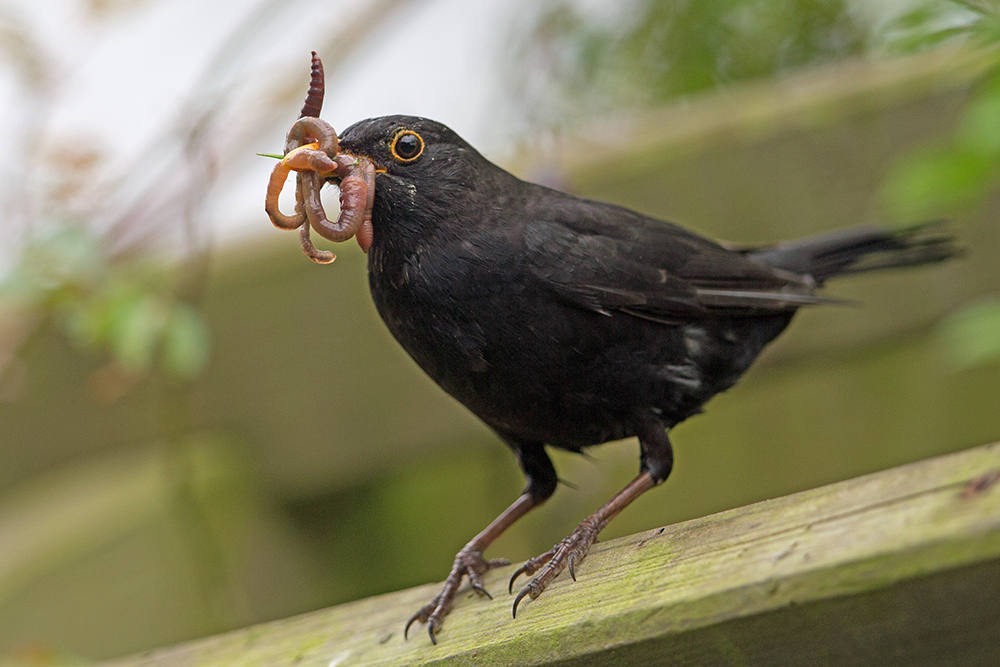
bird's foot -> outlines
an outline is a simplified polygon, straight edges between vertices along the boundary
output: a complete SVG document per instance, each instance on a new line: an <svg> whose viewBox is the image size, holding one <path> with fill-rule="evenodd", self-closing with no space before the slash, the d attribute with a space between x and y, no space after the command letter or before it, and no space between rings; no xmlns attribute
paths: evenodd
<svg viewBox="0 0 1000 667"><path fill-rule="evenodd" d="M509 583L509 591L512 592L515 580L523 574L529 576L541 569L540 573L531 580L518 594L514 601L512 612L515 619L518 606L525 596L536 599L545 589L550 581L556 577L567 565L571 576L575 582L575 566L583 560L592 544L596 541L599 530L592 516L578 525L572 533L549 551L525 562L512 576Z"/></svg>
<svg viewBox="0 0 1000 667"><path fill-rule="evenodd" d="M468 577L472 588L478 595L493 599L482 584L482 575L489 570L511 564L505 559L484 560L481 550L467 546L456 555L453 567L447 578L441 591L428 603L409 619L403 632L406 638L410 627L415 622L426 623L431 641L436 644L436 634L442 627L444 618L451 610L455 597L464 577Z"/></svg>

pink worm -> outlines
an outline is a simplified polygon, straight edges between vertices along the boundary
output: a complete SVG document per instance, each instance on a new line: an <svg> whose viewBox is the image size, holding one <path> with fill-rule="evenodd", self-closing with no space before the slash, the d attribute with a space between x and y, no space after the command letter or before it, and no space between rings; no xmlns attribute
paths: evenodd
<svg viewBox="0 0 1000 667"><path fill-rule="evenodd" d="M375 167L369 158L339 153L339 140L333 128L318 117L322 106L324 91L324 77L322 63L313 51L310 88L299 118L286 135L285 156L273 169L266 192L265 210L274 225L283 229L299 229L303 252L314 261L327 264L335 259L333 253L316 249L310 238L310 227L326 239L339 243L355 237L366 254L372 245L374 233L371 219L375 185ZM320 190L327 177L340 178L340 215L333 223L327 218L320 196ZM295 214L288 216L279 211L278 199L291 170L297 172ZM302 148L309 144L316 144L315 148Z"/></svg>

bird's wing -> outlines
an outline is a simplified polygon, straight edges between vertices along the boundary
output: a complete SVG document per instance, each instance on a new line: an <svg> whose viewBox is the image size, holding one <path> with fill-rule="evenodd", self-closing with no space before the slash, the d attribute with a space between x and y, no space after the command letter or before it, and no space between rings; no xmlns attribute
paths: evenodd
<svg viewBox="0 0 1000 667"><path fill-rule="evenodd" d="M539 213L531 216L522 231L528 263L535 275L564 299L597 312L620 311L654 320L669 322L691 317L776 312L786 312L808 303L823 303L831 300L815 296L811 279L750 260L743 252L728 250L717 243L672 224L655 220L613 205L568 196L553 198L532 208Z"/></svg>

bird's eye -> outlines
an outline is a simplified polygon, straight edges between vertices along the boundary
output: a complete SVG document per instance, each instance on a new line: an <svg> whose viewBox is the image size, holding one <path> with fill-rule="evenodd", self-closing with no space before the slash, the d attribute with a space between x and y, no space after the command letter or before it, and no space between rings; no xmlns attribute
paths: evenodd
<svg viewBox="0 0 1000 667"><path fill-rule="evenodd" d="M401 162L407 163L416 160L422 153L424 149L424 143L421 137L416 133L410 130L402 130L394 136L391 145L391 151L394 158Z"/></svg>

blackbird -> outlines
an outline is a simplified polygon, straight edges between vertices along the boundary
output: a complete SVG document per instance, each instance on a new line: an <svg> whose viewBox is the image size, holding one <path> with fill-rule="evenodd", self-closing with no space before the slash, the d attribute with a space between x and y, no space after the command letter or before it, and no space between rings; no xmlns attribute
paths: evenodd
<svg viewBox="0 0 1000 667"><path fill-rule="evenodd" d="M340 136L339 154L370 161L376 169L367 277L377 310L398 342L430 377L489 426L512 449L528 482L520 497L459 551L442 590L406 623L424 622L434 643L465 576L478 594L487 595L481 575L508 561L484 559L483 552L509 525L554 494L558 478L545 446L573 451L637 435L640 449L639 475L551 550L524 563L510 579L510 591L519 575L535 575L514 599L513 614L524 597L536 598L566 566L573 577L601 529L631 501L668 478L674 461L668 430L694 414L714 395L733 386L767 344L787 326L799 306L833 302L815 293L828 279L850 273L942 261L955 253L954 241L928 224L904 229L852 228L776 245L743 248L710 240L672 224L611 204L579 197L521 180L493 164L445 125L416 116L389 116L357 122Z"/></svg>

